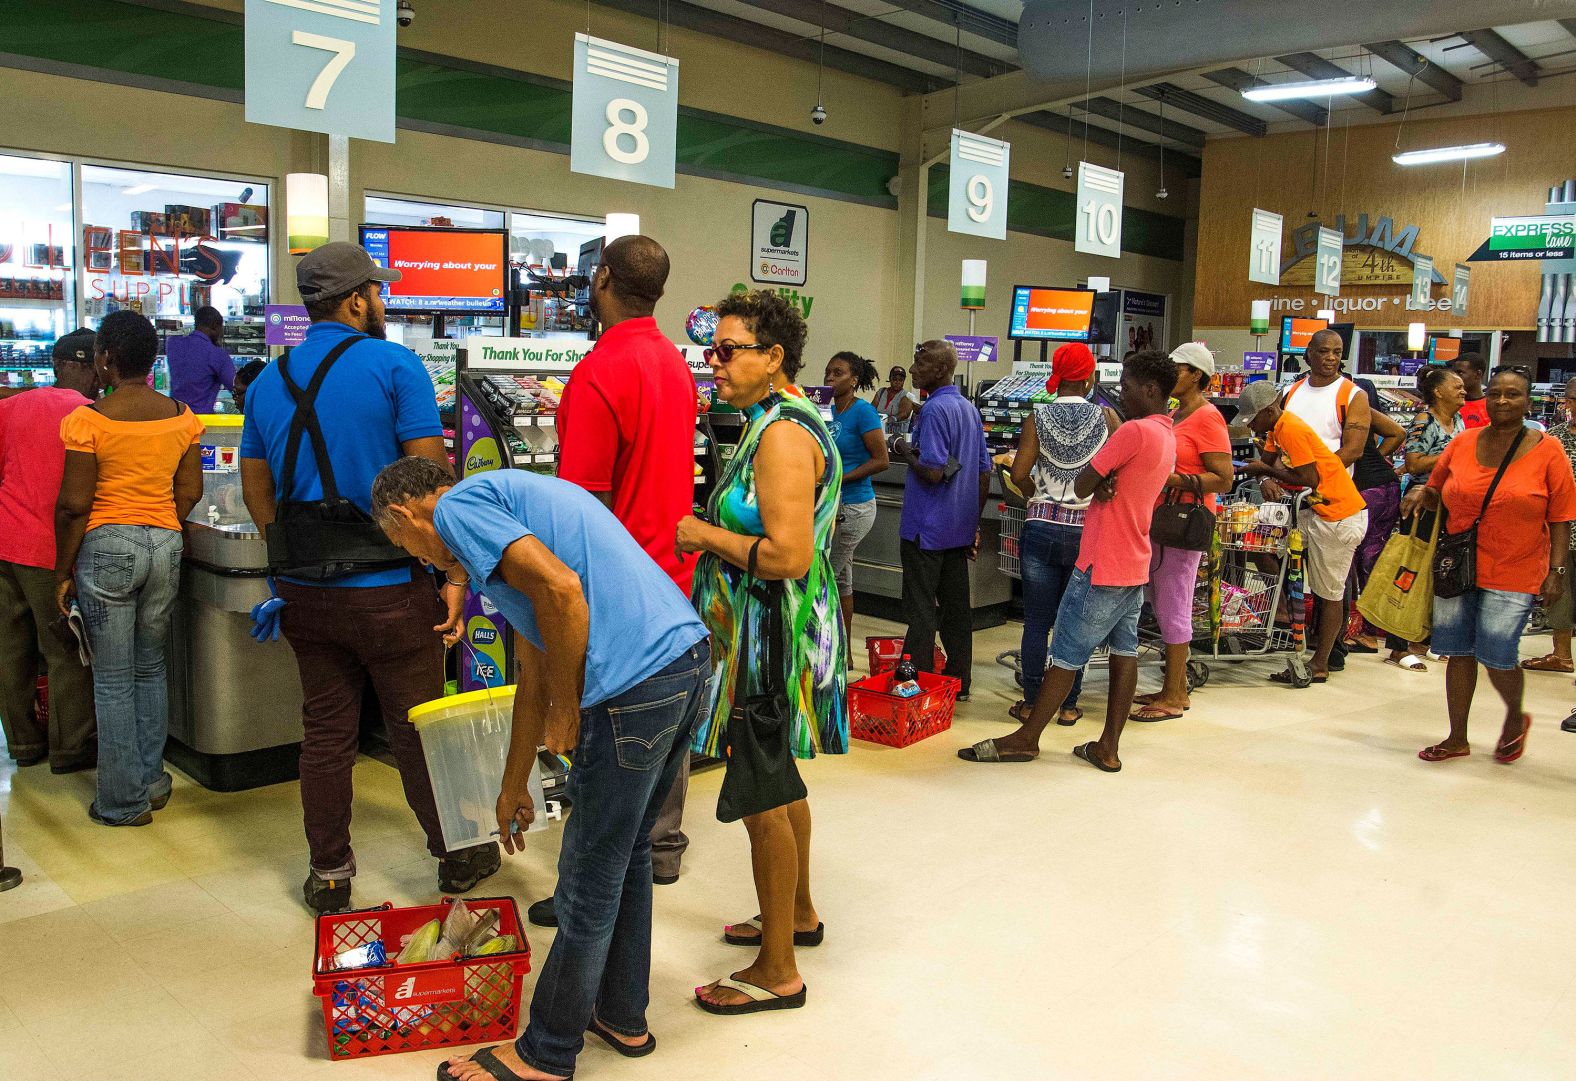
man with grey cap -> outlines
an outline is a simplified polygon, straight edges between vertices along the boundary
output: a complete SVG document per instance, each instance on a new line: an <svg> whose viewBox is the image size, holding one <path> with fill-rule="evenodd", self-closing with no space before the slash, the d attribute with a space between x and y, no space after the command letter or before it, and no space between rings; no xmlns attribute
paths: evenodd
<svg viewBox="0 0 1576 1081"><path fill-rule="evenodd" d="M278 578L282 629L295 654L302 683L304 735L300 758L301 797L311 862L303 893L308 906L319 913L349 909L356 865L350 839L352 788L364 687L372 685L408 802L426 836L428 851L439 860L439 889L463 894L499 868L495 843L447 855L420 742L406 715L411 707L443 695L443 638L457 638L464 583L443 583L441 599L432 575L387 542L370 518L372 482L382 468L406 456L426 457L450 469L431 381L416 354L386 340L381 283L398 282L401 273L381 267L358 245L335 241L311 251L297 264L297 288L313 322L303 342L262 372L249 387L240 455L244 497L254 520L268 535L270 563Z"/></svg>

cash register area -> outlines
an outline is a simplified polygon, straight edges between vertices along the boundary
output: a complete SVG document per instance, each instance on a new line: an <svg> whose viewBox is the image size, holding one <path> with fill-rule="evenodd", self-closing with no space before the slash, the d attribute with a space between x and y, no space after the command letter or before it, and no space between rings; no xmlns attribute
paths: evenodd
<svg viewBox="0 0 1576 1081"><path fill-rule="evenodd" d="M1511 777L1485 753L1440 770L1414 755L1443 731L1441 671L1405 676L1361 656L1318 695L1268 687L1253 666L1221 666L1184 721L1128 727L1122 775L1097 774L1067 752L1090 734L1103 697L1104 672L1092 672L1085 698L1092 720L1048 732L1039 762L990 770L959 766L955 748L1008 730L1013 674L988 659L1016 645L1016 624L980 633L974 693L949 732L902 750L856 742L851 754L805 765L815 815L814 888L827 928L825 945L798 954L811 993L807 1009L742 1018L713 1018L692 1005L692 988L747 964L750 953L722 944L721 926L755 914L745 831L714 820L719 772L696 774L685 824L692 841L679 884L657 888L650 1023L661 1045L650 1061L628 1062L597 1044L581 1055L577 1077L849 1078L938 1081L966 1078L1417 1078L1569 1078L1576 1058L1575 866L1569 824L1576 742L1551 723L1570 708L1571 684L1557 677L1529 677L1534 749ZM333 1063L311 979L313 922L298 898L305 857L295 783L224 793L201 787L177 767L174 797L151 829L104 831L85 817L93 775L56 776L0 764L6 859L26 872L27 888L0 895L0 1077L10 1081L175 1078L432 1078L443 1050ZM356 905L433 903L436 876L390 766L364 757L355 770ZM536 901L552 887L559 832L537 834L475 893ZM533 970L544 960L553 932L531 927ZM859 617L856 634L901 634L892 624Z"/></svg>

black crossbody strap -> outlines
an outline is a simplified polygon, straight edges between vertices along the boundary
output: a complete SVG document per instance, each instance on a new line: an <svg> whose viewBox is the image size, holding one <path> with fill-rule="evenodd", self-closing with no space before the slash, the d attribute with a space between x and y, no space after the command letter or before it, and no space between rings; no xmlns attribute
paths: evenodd
<svg viewBox="0 0 1576 1081"><path fill-rule="evenodd" d="M339 497L332 466L315 404L327 374L334 365L352 346L368 338L359 333L343 340L325 354L304 391L293 379L288 370L288 357L279 364L280 374L295 406L285 448L283 476L278 490L280 502L291 499L297 457L303 435L309 436L322 487L322 499L335 502Z"/></svg>
<svg viewBox="0 0 1576 1081"><path fill-rule="evenodd" d="M1503 476L1511 463L1522 440L1528 431L1524 425L1518 433L1504 457L1487 491L1482 508L1474 525L1481 521L1488 509L1493 496Z"/></svg>

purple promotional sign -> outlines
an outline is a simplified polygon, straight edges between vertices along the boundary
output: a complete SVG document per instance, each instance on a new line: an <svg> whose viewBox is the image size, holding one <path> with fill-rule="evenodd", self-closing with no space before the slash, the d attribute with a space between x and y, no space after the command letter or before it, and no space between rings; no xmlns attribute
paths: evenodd
<svg viewBox="0 0 1576 1081"><path fill-rule="evenodd" d="M300 305L271 304L265 306L265 344L269 346L294 346L302 343L310 326L310 320L306 308Z"/></svg>
<svg viewBox="0 0 1576 1081"><path fill-rule="evenodd" d="M1400 374L1409 376L1414 375L1426 365L1426 360L1419 358L1401 358L1400 363Z"/></svg>
<svg viewBox="0 0 1576 1081"><path fill-rule="evenodd" d="M960 363L966 365L972 363L988 363L996 359L999 349L999 338L992 336L972 336L946 335L944 339L954 345Z"/></svg>
<svg viewBox="0 0 1576 1081"><path fill-rule="evenodd" d="M1273 352L1244 352L1243 357L1243 372L1274 372L1277 354Z"/></svg>

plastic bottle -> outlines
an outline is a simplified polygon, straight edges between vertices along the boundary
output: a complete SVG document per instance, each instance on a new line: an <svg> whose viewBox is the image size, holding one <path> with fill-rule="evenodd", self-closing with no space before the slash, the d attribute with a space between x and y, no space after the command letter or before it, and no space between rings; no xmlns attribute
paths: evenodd
<svg viewBox="0 0 1576 1081"><path fill-rule="evenodd" d="M913 697L922 692L917 680L918 671L910 656L905 653L895 668L893 674L891 693L901 697Z"/></svg>

